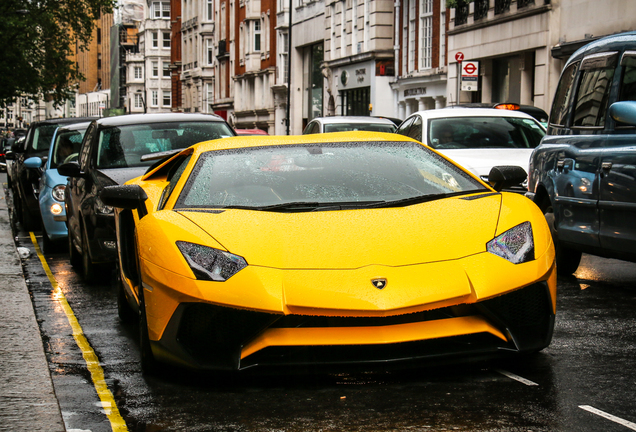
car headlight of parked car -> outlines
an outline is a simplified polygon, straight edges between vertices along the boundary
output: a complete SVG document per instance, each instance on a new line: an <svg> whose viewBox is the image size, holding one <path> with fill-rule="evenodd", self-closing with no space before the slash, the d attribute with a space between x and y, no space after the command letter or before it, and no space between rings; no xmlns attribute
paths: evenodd
<svg viewBox="0 0 636 432"><path fill-rule="evenodd" d="M176 244L185 258L197 279L201 280L218 281L225 281L248 265L244 258L228 252L197 244L177 240Z"/></svg>
<svg viewBox="0 0 636 432"><path fill-rule="evenodd" d="M534 245L531 222L525 222L510 229L487 243L487 251L503 258L515 264L527 262L534 259Z"/></svg>
<svg viewBox="0 0 636 432"><path fill-rule="evenodd" d="M56 185L52 190L51 195L52 193L52 196L55 200L60 202L64 202L65 198L65 193L66 185Z"/></svg>

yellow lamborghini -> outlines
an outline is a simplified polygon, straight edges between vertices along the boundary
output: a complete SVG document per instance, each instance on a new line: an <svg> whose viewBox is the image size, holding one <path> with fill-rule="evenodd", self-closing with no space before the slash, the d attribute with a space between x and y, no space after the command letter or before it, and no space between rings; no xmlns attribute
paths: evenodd
<svg viewBox="0 0 636 432"><path fill-rule="evenodd" d="M518 167L494 167L488 185L423 144L396 134L346 132L321 135L236 137L200 143L156 163L146 174L123 185L105 188L101 201L116 208L120 282L119 311L121 319L139 319L143 370L152 371L159 361L205 369L240 370L257 366L342 365L370 362L412 362L478 359L535 352L546 347L551 340L556 308L555 254L550 232L540 209L524 196L499 190L525 179L525 171Z"/></svg>

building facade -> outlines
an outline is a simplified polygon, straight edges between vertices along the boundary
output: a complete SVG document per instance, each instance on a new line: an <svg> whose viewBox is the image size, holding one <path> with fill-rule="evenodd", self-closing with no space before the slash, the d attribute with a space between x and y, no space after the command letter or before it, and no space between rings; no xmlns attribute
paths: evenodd
<svg viewBox="0 0 636 432"><path fill-rule="evenodd" d="M387 0L326 0L324 44L322 48L324 55L323 73L325 77L325 98L323 102L323 115L351 115L395 117L394 97L391 85L395 75L394 16L394 2ZM309 84L314 86L314 81L318 78L318 74L306 76L312 80ZM316 61L316 52L312 52L307 61ZM309 121L314 117L315 112L307 112Z"/></svg>
<svg viewBox="0 0 636 432"><path fill-rule="evenodd" d="M275 0L241 0L235 10L236 14L234 27L236 46L234 62L235 67L233 80L234 90L234 111L229 123L238 129L261 129L271 134L275 134L275 110L274 95L272 87L276 82L276 27L277 17L276 8L277 4Z"/></svg>
<svg viewBox="0 0 636 432"><path fill-rule="evenodd" d="M397 107L396 117L403 119L415 111L442 108L447 105L447 33L448 23L446 7L446 0L402 0L396 2L394 14L395 24L395 61L396 79L391 85L394 92L394 106Z"/></svg>
<svg viewBox="0 0 636 432"><path fill-rule="evenodd" d="M448 95L457 94L459 68L455 55L462 52L464 61L475 61L479 63L478 90L469 92L460 90L460 102L512 102L537 106L549 112L551 103L562 68L569 57L576 49L597 38L616 33L635 29L636 23L629 14L624 13L632 4L627 0L616 0L605 2L586 0L476 0L472 1L458 0L456 7L452 8L448 34L448 44L449 76L447 90Z"/></svg>

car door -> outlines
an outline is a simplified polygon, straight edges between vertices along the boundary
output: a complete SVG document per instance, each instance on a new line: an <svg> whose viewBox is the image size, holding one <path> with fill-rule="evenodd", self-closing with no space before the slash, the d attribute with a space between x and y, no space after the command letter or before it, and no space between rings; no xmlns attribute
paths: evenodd
<svg viewBox="0 0 636 432"><path fill-rule="evenodd" d="M602 248L619 254L636 254L636 196L636 127L616 123L613 133L607 139L601 159L599 208L600 222L600 242ZM617 70L617 79L620 78L620 91L618 95L618 100L636 100L636 51L627 51L621 56L620 66ZM611 118L607 122L615 123Z"/></svg>
<svg viewBox="0 0 636 432"><path fill-rule="evenodd" d="M91 185L87 185L88 173L90 169L92 150L97 133L97 124L92 124L88 128L83 141L78 160L79 165L82 175L77 177L70 177L68 183L67 209L67 222L69 234L73 236L76 244L81 245L82 237L80 220L81 214L80 208L86 195L87 189Z"/></svg>
<svg viewBox="0 0 636 432"><path fill-rule="evenodd" d="M573 243L591 248L600 248L599 231L600 227L598 203L601 169L601 159L608 137L607 113L618 56L618 52L604 52L590 55L582 59L576 82L576 91L573 98L569 133L545 142L556 145L553 153L555 197L555 220L560 241Z"/></svg>

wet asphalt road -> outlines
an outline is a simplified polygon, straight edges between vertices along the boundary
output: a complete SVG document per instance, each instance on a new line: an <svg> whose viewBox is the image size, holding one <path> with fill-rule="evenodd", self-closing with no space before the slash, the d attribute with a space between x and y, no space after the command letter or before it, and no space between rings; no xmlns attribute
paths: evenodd
<svg viewBox="0 0 636 432"><path fill-rule="evenodd" d="M233 376L197 374L169 368L159 377L143 377L138 362L137 325L122 325L117 318L116 294L108 271L103 272L100 284L85 286L63 252L44 256L55 278L101 363L105 379L129 431L525 431L636 431L636 264L586 256L574 277L559 279L557 323L552 344L542 352L524 359L399 371L385 371L380 367L363 372L304 375ZM68 431L113 431L106 414L110 407L100 402L81 352L72 336L71 328L39 259L29 235L14 224L17 245L31 249L31 256L22 263L32 297L57 395Z"/></svg>

